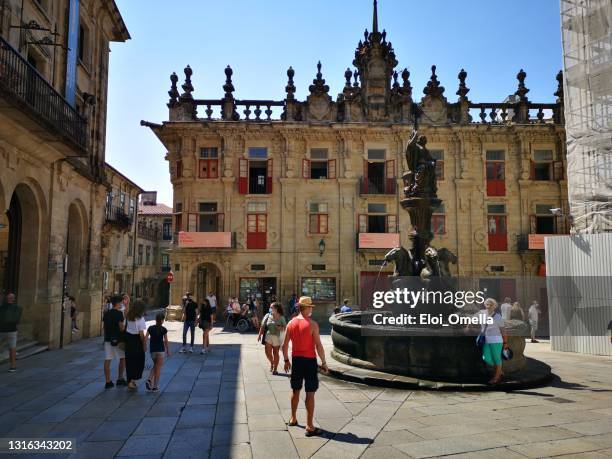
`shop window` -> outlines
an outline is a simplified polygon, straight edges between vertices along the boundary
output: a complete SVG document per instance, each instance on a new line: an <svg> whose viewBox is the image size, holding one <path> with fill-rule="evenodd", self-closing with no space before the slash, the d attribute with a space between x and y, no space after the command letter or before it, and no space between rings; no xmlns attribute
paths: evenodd
<svg viewBox="0 0 612 459"><path fill-rule="evenodd" d="M507 251L507 225L506 208L504 204L488 204L487 209L488 245L490 251Z"/></svg>
<svg viewBox="0 0 612 459"><path fill-rule="evenodd" d="M200 148L200 157L198 161L198 177L202 179L207 179L218 178L218 168L219 164L218 153L218 149L215 147Z"/></svg>
<svg viewBox="0 0 612 459"><path fill-rule="evenodd" d="M502 150L491 150L486 152L486 171L487 193L488 196L505 196L505 152Z"/></svg>
<svg viewBox="0 0 612 459"><path fill-rule="evenodd" d="M438 235L442 235L446 233L445 216L445 209L443 204L441 204L433 211L432 218L432 233Z"/></svg>
<svg viewBox="0 0 612 459"><path fill-rule="evenodd" d="M309 233L314 234L328 234L328 207L327 203L310 203L309 224Z"/></svg>
<svg viewBox="0 0 612 459"><path fill-rule="evenodd" d="M336 302L336 278L332 277L305 277L301 279L301 295L310 296L314 302Z"/></svg>

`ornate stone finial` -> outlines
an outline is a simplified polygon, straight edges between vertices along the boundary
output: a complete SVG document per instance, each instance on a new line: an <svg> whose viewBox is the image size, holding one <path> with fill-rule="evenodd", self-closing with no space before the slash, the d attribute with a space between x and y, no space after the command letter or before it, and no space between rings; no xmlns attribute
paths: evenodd
<svg viewBox="0 0 612 459"><path fill-rule="evenodd" d="M353 73L350 68L347 68L344 74L346 80L345 87L346 88L350 88L351 86L351 81Z"/></svg>
<svg viewBox="0 0 612 459"><path fill-rule="evenodd" d="M557 103L561 103L564 101L564 97L563 76L563 72L561 69L556 76L556 79L558 83L557 89L555 93L554 94L557 98Z"/></svg>
<svg viewBox="0 0 612 459"><path fill-rule="evenodd" d="M235 90L234 85L233 87L232 79L233 71L229 65L225 68L226 81L223 87L226 96L233 97L232 94Z"/></svg>
<svg viewBox="0 0 612 459"><path fill-rule="evenodd" d="M359 78L359 72L356 68L353 73L354 83L353 82L353 87L355 88L359 87L358 76Z"/></svg>
<svg viewBox="0 0 612 459"><path fill-rule="evenodd" d="M178 78L178 77L175 72L173 72L170 77L171 85L171 87L167 94L171 97L170 98L168 105L170 106L174 106L178 102L178 98L180 94L177 88Z"/></svg>
<svg viewBox="0 0 612 459"><path fill-rule="evenodd" d="M377 0L374 0L373 5L373 20L372 33L374 34L378 33L378 17L377 4Z"/></svg>
<svg viewBox="0 0 612 459"><path fill-rule="evenodd" d="M291 65L287 71L288 81L288 83L285 89L287 94L287 99L294 99L294 94L296 90L294 83L293 76L294 78L295 72Z"/></svg>
<svg viewBox="0 0 612 459"><path fill-rule="evenodd" d="M194 88L191 82L191 77L193 73L193 72L189 65L187 65L184 70L185 77L185 81L183 85L182 84L182 88L184 92L181 96L181 98L193 98L192 94L191 94L194 90Z"/></svg>
<svg viewBox="0 0 612 459"><path fill-rule="evenodd" d="M382 36L382 42L385 43L386 43L386 38L387 34L385 29L383 29Z"/></svg>
<svg viewBox="0 0 612 459"><path fill-rule="evenodd" d="M529 90L525 85L524 82L527 75L525 71L522 68L517 75L516 77L518 81L519 82L517 92L516 90L515 95L517 95L521 101L526 102L527 100L526 94L530 91Z"/></svg>
<svg viewBox="0 0 612 459"><path fill-rule="evenodd" d="M393 81L392 88L397 91L398 89L399 91L400 86L398 82L398 76L399 76L397 71L394 71L393 74Z"/></svg>
<svg viewBox="0 0 612 459"><path fill-rule="evenodd" d="M364 32L364 41L366 42L368 41L369 33L367 27Z"/></svg>
<svg viewBox="0 0 612 459"><path fill-rule="evenodd" d="M410 74L410 73L407 68L404 68L403 72L402 70L401 76L403 81L402 85L401 92L405 95L411 96L412 92L412 88L409 80Z"/></svg>
<svg viewBox="0 0 612 459"><path fill-rule="evenodd" d="M467 72L462 68L458 75L459 82L459 87L456 93L459 97L461 102L462 101L468 100L466 96L467 94L470 90L466 85L465 81L467 76Z"/></svg>
<svg viewBox="0 0 612 459"><path fill-rule="evenodd" d="M432 73L431 77L423 91L425 95L432 96L442 96L445 90L445 88L441 86L437 78L436 71L436 66L432 65L431 69Z"/></svg>
<svg viewBox="0 0 612 459"><path fill-rule="evenodd" d="M313 84L309 86L309 91L310 89L311 94L324 94L329 92L329 86L325 84L325 79L322 78L321 68L322 68L320 60L317 65L317 72L316 77L313 81Z"/></svg>

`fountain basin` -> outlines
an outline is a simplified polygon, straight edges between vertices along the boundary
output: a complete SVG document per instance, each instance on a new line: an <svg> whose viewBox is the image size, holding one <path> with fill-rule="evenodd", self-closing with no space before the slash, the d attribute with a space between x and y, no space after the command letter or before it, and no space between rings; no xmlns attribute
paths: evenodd
<svg viewBox="0 0 612 459"><path fill-rule="evenodd" d="M489 373L476 346L474 336L458 333L457 329L445 328L436 329L421 327L383 327L372 325L362 325L362 321L371 323L366 316L375 313L370 311L358 311L349 313L338 314L331 317L333 350L332 357L342 363L362 368L399 375L438 381L451 381L459 383L478 383L489 377ZM525 341L524 336L528 335L528 326L522 321L507 321L508 345L513 350L514 356L512 360L502 362L505 375L519 374L527 368L527 362L524 355Z"/></svg>

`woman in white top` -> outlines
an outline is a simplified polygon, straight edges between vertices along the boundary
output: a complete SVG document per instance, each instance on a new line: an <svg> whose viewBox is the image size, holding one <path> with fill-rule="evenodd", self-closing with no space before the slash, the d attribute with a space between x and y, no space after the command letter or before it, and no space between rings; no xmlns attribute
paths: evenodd
<svg viewBox="0 0 612 459"><path fill-rule="evenodd" d="M145 334L146 330L145 311L145 304L141 301L136 301L128 311L127 316L127 323L125 337L125 352L126 370L129 390L137 390L137 386L136 381L142 378L145 361Z"/></svg>
<svg viewBox="0 0 612 459"><path fill-rule="evenodd" d="M496 310L498 306L497 301L491 298L487 298L484 303L486 309L478 312L488 319L492 319L492 322L481 325L481 335L485 335L485 343L483 347L483 355L482 357L486 364L493 367L494 375L488 384L495 384L499 383L502 377L502 350L507 347L507 342L504 327L504 320Z"/></svg>

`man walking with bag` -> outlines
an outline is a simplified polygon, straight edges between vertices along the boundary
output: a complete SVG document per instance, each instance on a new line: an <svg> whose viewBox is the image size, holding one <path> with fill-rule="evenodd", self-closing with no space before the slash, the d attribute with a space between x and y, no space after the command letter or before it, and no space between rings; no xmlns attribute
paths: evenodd
<svg viewBox="0 0 612 459"><path fill-rule="evenodd" d="M305 404L307 413L306 437L321 435L321 429L315 427L313 423L315 403L315 393L319 385L318 378L317 353L321 360L321 367L324 372L328 372L324 349L321 343L318 324L310 318L314 307L311 297L303 296L298 300L299 314L288 323L282 348L284 359L284 367L286 372L291 371L291 386L292 390L291 405L291 416L288 425L293 426L297 425L297 411L301 389L304 383L306 394ZM292 344L292 363L288 357L288 348L290 340Z"/></svg>
<svg viewBox="0 0 612 459"><path fill-rule="evenodd" d="M4 304L0 308L0 342L5 340L8 344L10 364L9 372L16 372L16 354L17 332L17 326L20 321L22 313L22 308L15 303L15 293L8 293Z"/></svg>
<svg viewBox="0 0 612 459"><path fill-rule="evenodd" d="M108 389L114 387L111 377L110 366L112 360L116 358L119 360L117 386L126 386L127 384L124 378L125 366L125 356L123 335L125 328L125 319L124 315L121 311L122 297L117 295L110 298L113 308L105 313L103 318L104 328L104 346L105 358L104 362L105 388Z"/></svg>

